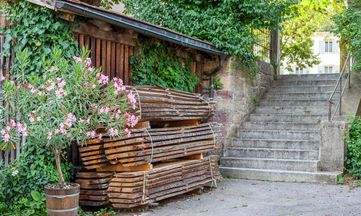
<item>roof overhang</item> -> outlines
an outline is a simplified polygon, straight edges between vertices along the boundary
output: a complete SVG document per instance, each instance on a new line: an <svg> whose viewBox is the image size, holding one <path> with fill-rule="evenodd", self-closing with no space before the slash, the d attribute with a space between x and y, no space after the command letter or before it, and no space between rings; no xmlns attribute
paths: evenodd
<svg viewBox="0 0 361 216"><path fill-rule="evenodd" d="M69 11L75 14L90 18L101 20L110 24L124 28L131 29L139 33L166 41L176 44L191 48L197 50L210 54L222 56L225 54L210 43L175 32L169 29L158 26L135 19L121 14L117 14L103 9L82 3L77 3L65 1L57 0L55 3L55 9Z"/></svg>

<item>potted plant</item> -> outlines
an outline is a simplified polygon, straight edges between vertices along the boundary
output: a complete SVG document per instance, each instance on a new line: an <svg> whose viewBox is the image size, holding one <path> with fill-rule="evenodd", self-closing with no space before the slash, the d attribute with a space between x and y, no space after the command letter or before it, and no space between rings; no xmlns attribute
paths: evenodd
<svg viewBox="0 0 361 216"><path fill-rule="evenodd" d="M61 50L54 49L51 55L42 59L46 72L40 76L30 76L27 80L25 74L27 64L25 52L19 52L17 59L19 67L16 82L8 81L4 82L6 98L16 98L16 119L8 119L1 132L3 142L10 145L29 136L48 147L53 152L59 179L58 184L47 185L45 189L48 215L76 215L78 204L79 184L65 183L61 166L62 151L69 145L76 141L79 145L85 145L87 140L96 138L101 139L104 135L115 137L130 133L129 127L135 125L139 119L128 112L135 108L137 103L134 95L126 90L121 79L115 78L110 81L108 77L102 74L101 70L91 67L91 61L84 49L81 57L76 57L70 62L63 58Z"/></svg>

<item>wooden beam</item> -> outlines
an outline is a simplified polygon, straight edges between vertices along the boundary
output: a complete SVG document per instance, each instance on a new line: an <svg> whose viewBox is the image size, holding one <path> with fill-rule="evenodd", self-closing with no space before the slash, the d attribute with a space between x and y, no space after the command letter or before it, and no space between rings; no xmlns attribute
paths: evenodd
<svg viewBox="0 0 361 216"><path fill-rule="evenodd" d="M55 10L55 0L27 0L28 2L41 6L46 7L52 10Z"/></svg>

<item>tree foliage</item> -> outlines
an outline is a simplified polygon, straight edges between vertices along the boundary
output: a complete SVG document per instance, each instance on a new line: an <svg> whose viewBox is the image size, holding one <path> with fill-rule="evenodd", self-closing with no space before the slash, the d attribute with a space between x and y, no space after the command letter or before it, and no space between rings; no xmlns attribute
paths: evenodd
<svg viewBox="0 0 361 216"><path fill-rule="evenodd" d="M291 70L291 65L294 64L300 68L304 68L311 67L319 63L318 56L314 54L312 49L313 45L312 35L318 31L330 31L334 24L332 21L332 17L343 9L344 5L344 1L314 0L302 0L292 7L293 17L287 20L282 23L281 40L281 66L285 67L289 70Z"/></svg>
<svg viewBox="0 0 361 216"><path fill-rule="evenodd" d="M352 56L356 61L353 65L353 69L357 71L361 71L361 63L359 60L361 57L361 4L361 0L354 0L352 4L342 13L337 16L335 16L334 20L336 24L334 31L336 33L342 38L346 45L347 49L351 52Z"/></svg>
<svg viewBox="0 0 361 216"><path fill-rule="evenodd" d="M252 48L255 40L251 30L255 28L267 28L265 29L277 28L280 21L289 15L289 8L293 1L291 0L260 0L256 1L252 0L172 0L123 0L126 6L127 12L140 19L145 20L154 24L163 26L188 35L207 41L212 43L227 54L237 56L244 60L254 60L253 52Z"/></svg>

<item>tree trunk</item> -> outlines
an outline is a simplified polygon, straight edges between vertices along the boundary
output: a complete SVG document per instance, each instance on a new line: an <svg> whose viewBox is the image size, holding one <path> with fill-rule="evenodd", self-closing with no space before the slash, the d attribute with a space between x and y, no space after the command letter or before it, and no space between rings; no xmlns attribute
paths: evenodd
<svg viewBox="0 0 361 216"><path fill-rule="evenodd" d="M51 150L53 151L55 159L57 171L59 176L59 184L61 188L63 188L65 183L65 182L63 174L61 167L61 163L60 159L61 151L60 149L57 149L53 146L51 146Z"/></svg>

